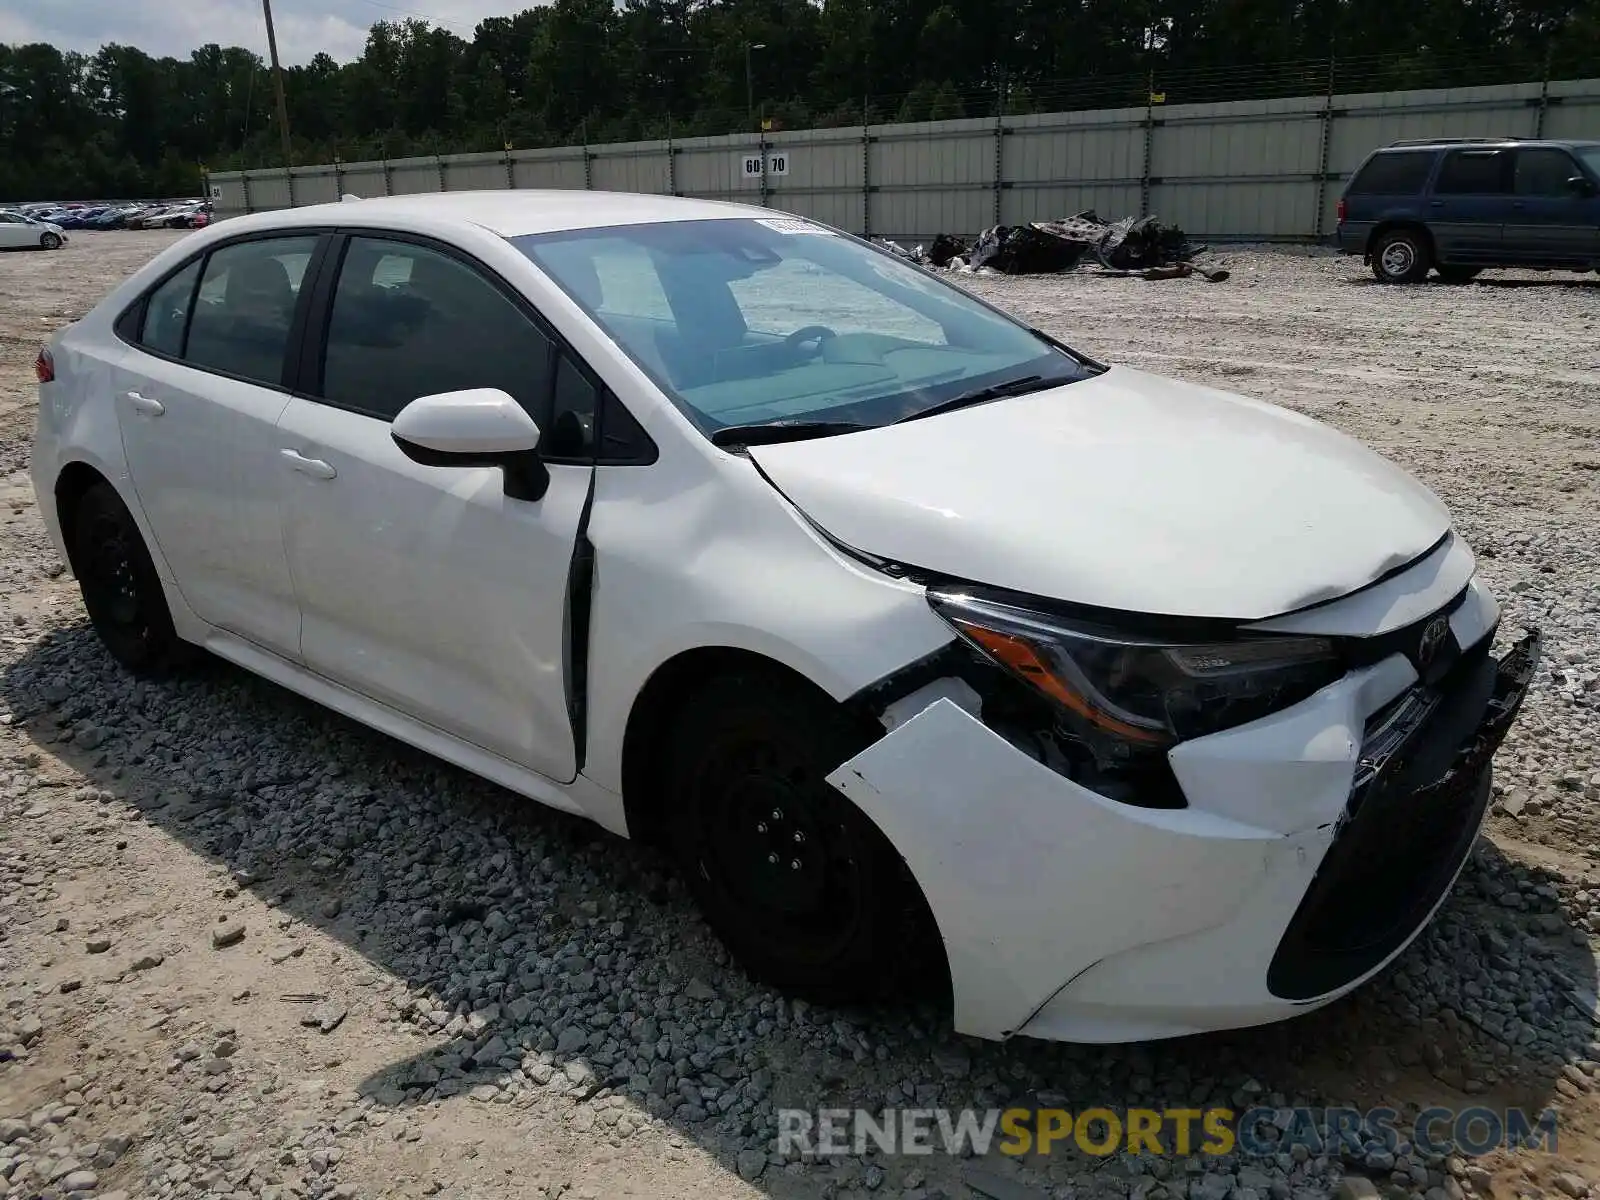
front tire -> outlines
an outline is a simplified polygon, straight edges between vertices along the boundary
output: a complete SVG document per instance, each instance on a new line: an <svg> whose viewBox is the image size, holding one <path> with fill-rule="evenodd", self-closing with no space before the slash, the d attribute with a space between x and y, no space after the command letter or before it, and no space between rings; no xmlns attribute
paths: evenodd
<svg viewBox="0 0 1600 1200"><path fill-rule="evenodd" d="M134 519L114 489L104 481L89 488L82 497L74 514L71 560L91 623L111 656L132 673L143 676L163 674L186 663L192 654L191 648L177 637L161 581Z"/></svg>
<svg viewBox="0 0 1600 1200"><path fill-rule="evenodd" d="M672 848L694 896L711 927L752 977L824 1004L882 1000L910 982L934 982L936 933L922 897L903 860L873 823L828 782L826 775L869 743L872 733L847 720L828 699L784 677L755 670L714 678L684 705L670 732L666 785Z"/></svg>
<svg viewBox="0 0 1600 1200"><path fill-rule="evenodd" d="M1419 231L1411 229L1395 229L1382 234L1374 246L1371 258L1372 271L1379 282L1391 284L1418 283L1425 279L1431 264L1431 251L1425 238Z"/></svg>
<svg viewBox="0 0 1600 1200"><path fill-rule="evenodd" d="M51 231L47 231L41 236L40 244L43 249L49 251L55 250L60 248L62 244L60 236Z"/></svg>

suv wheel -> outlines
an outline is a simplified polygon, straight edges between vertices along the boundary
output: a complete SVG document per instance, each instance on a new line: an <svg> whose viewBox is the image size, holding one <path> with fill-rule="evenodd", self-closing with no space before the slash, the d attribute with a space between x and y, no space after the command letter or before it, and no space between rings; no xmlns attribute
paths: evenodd
<svg viewBox="0 0 1600 1200"><path fill-rule="evenodd" d="M1430 266L1430 254L1425 240L1418 230L1398 229L1384 233L1377 241L1373 249L1371 263L1374 276L1382 283L1418 283L1425 278Z"/></svg>

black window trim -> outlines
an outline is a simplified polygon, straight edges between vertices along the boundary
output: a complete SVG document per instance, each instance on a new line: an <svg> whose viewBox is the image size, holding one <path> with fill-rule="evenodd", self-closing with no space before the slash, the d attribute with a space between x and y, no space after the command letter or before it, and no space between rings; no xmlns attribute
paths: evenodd
<svg viewBox="0 0 1600 1200"><path fill-rule="evenodd" d="M251 232L211 243L164 274L118 315L113 325L114 335L132 348L151 357L199 372L287 394L294 394L290 385L295 376L311 300L306 281L316 279L321 270L334 230L327 225L297 227L289 226ZM299 290L286 341L282 373L276 384L190 361L185 358L195 302L211 257L219 251L251 242L303 238L316 238ZM145 312L152 295L196 262L200 265L191 291L178 356L159 351L140 342Z"/></svg>
<svg viewBox="0 0 1600 1200"><path fill-rule="evenodd" d="M298 398L391 425L393 417L319 395L325 362L335 288L352 239L357 237L412 245L441 254L477 275L504 297L537 328L550 344L549 385L553 397L556 359L564 353L595 391L594 453L579 457L540 455L543 462L559 465L648 465L658 458L657 448L635 416L628 414L642 441L625 452L609 456L601 452L604 446L603 414L613 405L626 408L584 357L562 336L530 300L495 270L453 244L428 235L385 227L360 225L332 227L320 257L308 266L307 277L316 269L310 288L301 287L308 303L296 313L299 351L285 367L290 383L285 389Z"/></svg>

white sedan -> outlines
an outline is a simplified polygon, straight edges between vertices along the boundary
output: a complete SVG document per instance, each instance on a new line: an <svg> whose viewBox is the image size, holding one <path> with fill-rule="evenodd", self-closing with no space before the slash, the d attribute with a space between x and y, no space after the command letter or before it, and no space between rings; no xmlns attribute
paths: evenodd
<svg viewBox="0 0 1600 1200"><path fill-rule="evenodd" d="M68 239L62 227L53 223L39 221L15 212L0 212L0 248L38 248L48 250L59 249Z"/></svg>
<svg viewBox="0 0 1600 1200"><path fill-rule="evenodd" d="M1268 404L1095 362L927 272L840 231L766 209L618 193L506 191L372 199L237 218L174 244L43 349L33 476L46 519L107 650L133 672L171 670L197 646L529 797L662 847L677 860L713 927L757 978L826 1001L948 986L958 1031L1116 1042L1269 1022L1328 1002L1375 974L1419 932L1448 892L1482 824L1492 756L1518 710L1539 652L1536 632L1493 658L1499 611L1437 497L1392 465L1330 428Z"/></svg>

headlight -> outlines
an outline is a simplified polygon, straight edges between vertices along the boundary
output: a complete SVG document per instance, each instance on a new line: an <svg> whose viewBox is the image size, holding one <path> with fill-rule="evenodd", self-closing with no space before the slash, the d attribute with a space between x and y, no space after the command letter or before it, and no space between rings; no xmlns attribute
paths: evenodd
<svg viewBox="0 0 1600 1200"><path fill-rule="evenodd" d="M1032 612L967 592L933 589L928 595L935 610L978 652L1026 683L1055 705L1068 731L1087 743L1103 766L1163 752L1176 743L1250 721L1298 702L1339 677L1343 670L1329 639L1269 636L1212 642L1184 642L1131 635L1108 627Z"/></svg>

